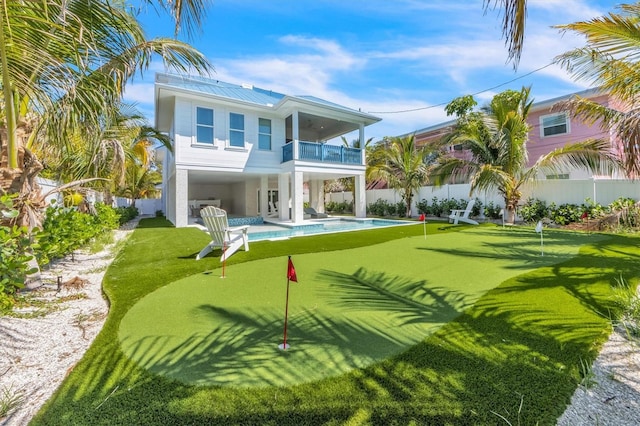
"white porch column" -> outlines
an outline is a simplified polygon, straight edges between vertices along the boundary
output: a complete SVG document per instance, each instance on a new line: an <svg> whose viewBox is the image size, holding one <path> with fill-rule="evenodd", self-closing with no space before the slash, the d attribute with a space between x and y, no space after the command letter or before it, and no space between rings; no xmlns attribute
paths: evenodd
<svg viewBox="0 0 640 426"><path fill-rule="evenodd" d="M366 218L366 189L365 178L364 173L355 176L354 188L355 190L353 203L354 205L354 213L357 218Z"/></svg>
<svg viewBox="0 0 640 426"><path fill-rule="evenodd" d="M175 196L175 227L186 227L188 224L188 216L190 215L190 211L188 203L188 170L177 169L175 175L175 183L176 187Z"/></svg>
<svg viewBox="0 0 640 426"><path fill-rule="evenodd" d="M292 114L292 126L293 148L293 160L298 160L299 158L299 115L296 109Z"/></svg>
<svg viewBox="0 0 640 426"><path fill-rule="evenodd" d="M292 172L291 175L292 207L292 211L291 218L294 223L301 223L304 219L304 200L303 177L303 172Z"/></svg>
<svg viewBox="0 0 640 426"><path fill-rule="evenodd" d="M315 179L310 181L310 185L309 188L310 192L309 197L310 206L314 208L317 212L325 212L324 193L323 181Z"/></svg>
<svg viewBox="0 0 640 426"><path fill-rule="evenodd" d="M263 175L260 179L260 199L258 200L261 214L262 217L265 218L268 216L268 184L269 176Z"/></svg>
<svg viewBox="0 0 640 426"><path fill-rule="evenodd" d="M361 164L364 165L366 160L365 155L365 134L364 130L365 126L361 123L359 127L359 137L361 152Z"/></svg>
<svg viewBox="0 0 640 426"><path fill-rule="evenodd" d="M289 186L289 173L278 174L278 207L279 219L283 221L289 220L289 201L290 197Z"/></svg>

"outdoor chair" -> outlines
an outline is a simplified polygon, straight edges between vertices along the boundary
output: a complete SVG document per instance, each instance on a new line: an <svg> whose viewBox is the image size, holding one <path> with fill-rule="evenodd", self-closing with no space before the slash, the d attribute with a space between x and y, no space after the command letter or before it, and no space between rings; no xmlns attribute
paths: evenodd
<svg viewBox="0 0 640 426"><path fill-rule="evenodd" d="M208 206L201 210L200 215L211 237L211 242L199 252L195 260L200 260L217 247L221 247L223 251L221 261L233 255L238 249L244 245L245 251L249 251L248 232L249 225L234 227L229 227L227 215L226 211L213 206Z"/></svg>
<svg viewBox="0 0 640 426"><path fill-rule="evenodd" d="M311 207L306 207L308 208L304 208L304 213L308 214L311 218L326 218L329 216L328 215L324 213L320 213L315 210L315 209Z"/></svg>
<svg viewBox="0 0 640 426"><path fill-rule="evenodd" d="M450 224L453 221L454 224L458 224L459 221L474 225L478 225L478 222L469 218L469 216L475 203L475 199L470 199L467 205L466 209L462 210L460 209L456 209L452 210L450 215L448 216Z"/></svg>

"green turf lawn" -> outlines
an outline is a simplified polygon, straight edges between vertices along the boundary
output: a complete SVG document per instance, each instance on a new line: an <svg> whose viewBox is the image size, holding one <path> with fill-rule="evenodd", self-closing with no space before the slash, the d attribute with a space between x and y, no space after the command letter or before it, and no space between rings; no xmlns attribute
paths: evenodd
<svg viewBox="0 0 640 426"><path fill-rule="evenodd" d="M32 424L42 424L278 424L503 424L502 415L513 424L552 424L563 411L579 381L580 360L592 360L611 329L608 317L612 314L611 285L620 274L636 286L640 251L636 237L545 231L545 256L540 256L539 237L530 229L504 229L497 227L453 227L437 223L428 223L426 240L421 225L292 239L287 241L252 243L250 253L238 252L230 260L222 280L214 255L199 263L192 260L208 239L196 229L173 229L160 219L144 220L107 272L104 287L112 305L106 325L88 352ZM287 255L292 255L300 283L291 283L290 352L277 351L282 323ZM224 386L191 385L200 381Z"/></svg>
<svg viewBox="0 0 640 426"><path fill-rule="evenodd" d="M281 386L313 381L367 366L408 349L463 312L489 290L515 275L577 256L579 245L601 238L591 235L572 234L552 235L547 240L547 251L543 253L538 235L530 230L492 228L475 228L464 233L432 235L427 239L421 236L400 239L369 246L318 254L300 254L294 260L300 284L290 288L288 343L292 346L285 354L276 347L282 342L286 294L286 258L280 256L226 267L224 280L220 269L179 280L148 295L131 309L120 323L119 337L125 354L153 372L191 384L243 386ZM218 256L209 262L218 265Z"/></svg>

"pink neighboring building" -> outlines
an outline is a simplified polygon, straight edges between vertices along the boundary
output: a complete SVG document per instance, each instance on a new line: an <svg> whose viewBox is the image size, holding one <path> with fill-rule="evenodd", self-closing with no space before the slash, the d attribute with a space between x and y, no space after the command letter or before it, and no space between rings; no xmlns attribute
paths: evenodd
<svg viewBox="0 0 640 426"><path fill-rule="evenodd" d="M557 110L556 104L570 99L575 96L586 98L607 106L615 107L615 101L607 94L596 89L587 90L539 102L533 104L527 120L531 126L528 145L529 165L535 163L539 157L567 144L592 139L607 139L615 145L615 137L613 132L601 129L599 122L591 125L571 116L565 111ZM438 140L443 136L452 131L456 123L455 119L440 124L417 130L415 136L417 143L421 145ZM572 169L562 173L546 176L547 179L587 179L595 176L584 170ZM450 146L450 150L455 156L464 158L465 152L461 146ZM596 176L600 178L611 178L619 176Z"/></svg>

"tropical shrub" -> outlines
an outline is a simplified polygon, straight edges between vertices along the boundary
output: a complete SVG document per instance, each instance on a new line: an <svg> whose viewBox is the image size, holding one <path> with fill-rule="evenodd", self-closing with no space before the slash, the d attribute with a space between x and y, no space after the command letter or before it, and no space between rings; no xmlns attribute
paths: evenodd
<svg viewBox="0 0 640 426"><path fill-rule="evenodd" d="M620 197L609 205L612 212L617 213L619 226L626 228L633 228L640 225L640 210L634 199L629 198Z"/></svg>
<svg viewBox="0 0 640 426"><path fill-rule="evenodd" d="M400 217L405 217L406 215L406 204L404 201L400 201L395 204L395 208L396 214Z"/></svg>
<svg viewBox="0 0 640 426"><path fill-rule="evenodd" d="M562 204L557 207L555 203L551 203L549 207L549 216L552 221L559 225L566 225L580 220L584 211L582 207L575 204Z"/></svg>
<svg viewBox="0 0 640 426"><path fill-rule="evenodd" d="M367 210L371 215L380 216L385 216L391 210L390 205L387 201L382 199L379 199L372 203L367 206Z"/></svg>
<svg viewBox="0 0 640 426"><path fill-rule="evenodd" d="M325 208L328 212L341 214L347 212L352 212L353 210L353 205L351 202L343 201L341 202L329 202L325 204Z"/></svg>
<svg viewBox="0 0 640 426"><path fill-rule="evenodd" d="M418 211L418 213L423 214L432 214L430 206L428 205L428 201L424 199L423 199L416 203L416 207Z"/></svg>
<svg viewBox="0 0 640 426"><path fill-rule="evenodd" d="M520 207L519 211L519 215L522 217L523 221L529 223L536 222L548 216L548 209L545 201L537 199L528 198L524 205Z"/></svg>
<svg viewBox="0 0 640 426"><path fill-rule="evenodd" d="M119 224L122 225L127 222L135 218L139 215L139 210L135 207L130 206L126 207L119 207L115 209L117 214L119 217Z"/></svg>
<svg viewBox="0 0 640 426"><path fill-rule="evenodd" d="M500 219L501 217L500 212L503 208L501 206L493 203L494 202L490 202L485 206L484 211L485 216L491 219Z"/></svg>
<svg viewBox="0 0 640 426"><path fill-rule="evenodd" d="M17 291L24 287L24 283L27 275L35 272L36 268L30 268L29 263L33 258L31 254L31 241L27 227L9 226L0 225L0 312L4 312L10 310L14 303L14 296ZM17 215L17 211L13 207L12 197L4 195L0 197L0 212L4 218L9 218Z"/></svg>
<svg viewBox="0 0 640 426"><path fill-rule="evenodd" d="M40 265L45 265L54 259L62 257L85 245L97 236L118 227L121 217L112 207L96 202L95 209L96 214L89 214L80 212L75 208L51 206L47 209L42 231L37 234L38 248L36 254ZM129 215L133 213L129 207L122 210Z"/></svg>
<svg viewBox="0 0 640 426"><path fill-rule="evenodd" d="M483 203L478 199L476 199L471 212L471 216L480 216L480 214L483 210ZM466 205L463 207L461 208L466 208Z"/></svg>

